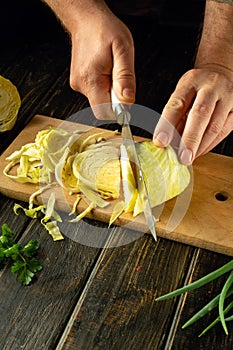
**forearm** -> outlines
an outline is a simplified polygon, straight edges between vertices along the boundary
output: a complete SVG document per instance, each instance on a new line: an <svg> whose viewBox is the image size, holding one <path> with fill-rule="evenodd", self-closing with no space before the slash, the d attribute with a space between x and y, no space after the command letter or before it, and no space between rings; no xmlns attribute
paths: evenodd
<svg viewBox="0 0 233 350"><path fill-rule="evenodd" d="M62 23L67 30L71 33L75 31L79 24L80 20L84 20L89 17L89 20L91 14L99 15L97 13L110 11L106 4L104 0L41 0L44 2L50 7Z"/></svg>
<svg viewBox="0 0 233 350"><path fill-rule="evenodd" d="M206 3L205 16L202 34L197 54L195 65L197 68L208 65L217 65L221 68L231 70L233 74L233 0L207 0Z"/></svg>

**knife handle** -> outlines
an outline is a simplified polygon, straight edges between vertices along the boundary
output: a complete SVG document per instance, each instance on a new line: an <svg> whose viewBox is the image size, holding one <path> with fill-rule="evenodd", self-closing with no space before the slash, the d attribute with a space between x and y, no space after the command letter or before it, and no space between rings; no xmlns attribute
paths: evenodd
<svg viewBox="0 0 233 350"><path fill-rule="evenodd" d="M122 104L118 98L116 96L114 90L113 92L113 88L111 88L111 95L112 107L113 111L116 115L117 119L117 122L121 125L123 125L125 123L129 123L131 116L128 110L128 108L127 104Z"/></svg>
<svg viewBox="0 0 233 350"><path fill-rule="evenodd" d="M121 104L121 103L118 98L117 98L115 93L112 87L111 90L111 96L112 108L115 113L115 109L117 104Z"/></svg>

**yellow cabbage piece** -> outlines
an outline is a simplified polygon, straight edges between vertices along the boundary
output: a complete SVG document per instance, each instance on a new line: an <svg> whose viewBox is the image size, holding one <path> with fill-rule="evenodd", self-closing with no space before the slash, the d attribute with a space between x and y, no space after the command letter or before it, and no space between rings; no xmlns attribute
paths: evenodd
<svg viewBox="0 0 233 350"><path fill-rule="evenodd" d="M7 176L19 182L27 183L26 182L38 184L41 177L41 160L40 155L37 150L34 143L30 143L21 147L19 151L14 152L7 158L10 162L5 168L3 172ZM10 170L17 165L17 175L9 174ZM46 178L44 182L48 182L48 178Z"/></svg>
<svg viewBox="0 0 233 350"><path fill-rule="evenodd" d="M121 163L122 183L124 195L125 206L124 210L127 214L129 212L133 212L136 200L138 196L138 191L136 187L136 184L135 179L131 165L128 156L126 149L124 145L121 145Z"/></svg>
<svg viewBox="0 0 233 350"><path fill-rule="evenodd" d="M125 202L122 200L121 200L117 202L113 209L109 222L109 227L114 223L117 218L125 211Z"/></svg>
<svg viewBox="0 0 233 350"><path fill-rule="evenodd" d="M103 198L119 198L120 186L120 163L118 158L113 158L115 159L110 159L105 162L102 167L100 167L96 173L96 178L95 182L96 186L96 190L100 193ZM106 187L106 183L108 184L107 189Z"/></svg>
<svg viewBox="0 0 233 350"><path fill-rule="evenodd" d="M4 132L8 130L12 129L16 121L19 109L21 105L21 101L17 88L13 85L11 81L7 79L2 76L0 76L0 132Z"/></svg>
<svg viewBox="0 0 233 350"><path fill-rule="evenodd" d="M188 167L180 163L177 157L175 150L170 146L163 148L156 147L153 142L143 142L139 143L136 143L136 147L146 184L150 201L152 208L180 194L189 185L190 179L190 173ZM135 205L133 215L137 216L143 209L138 195Z"/></svg>
<svg viewBox="0 0 233 350"><path fill-rule="evenodd" d="M82 182L91 188L95 191L99 193L102 198L118 198L120 191L120 164L118 152L118 149L112 145L107 144L106 146L105 144L95 147L88 148L83 152L77 155L73 162L73 172L76 177Z"/></svg>
<svg viewBox="0 0 233 350"><path fill-rule="evenodd" d="M112 199L118 199L113 208L109 224L111 225L123 212L130 213L136 216L143 211L143 204L138 192L134 175L135 166L130 163L125 147L121 143L121 139L116 140L111 138L116 132L108 132L109 138L108 140L102 138L103 132L85 137L79 135L85 131L68 132L62 129L51 128L40 131L37 135L34 143L24 145L20 150L16 151L7 158L10 162L4 170L4 174L15 180L22 182L43 183L49 185L55 177L56 183L66 190L71 194L76 193L76 201L70 214L74 214L79 201L84 198L88 205L87 209L70 221L74 222L78 221L94 209L107 207ZM190 175L188 167L181 164L178 160L176 153L172 147L162 148L157 147L152 141L135 143L149 195L151 206L154 207L180 194L188 185L190 181ZM52 194L46 207L42 206L37 209L32 206L36 195L43 190L39 190L30 197L29 208L24 210L26 215L36 217L39 209L45 214L41 222L52 235L54 239L62 239L56 222L62 220L54 210L56 198ZM10 174L11 168L17 166L17 175Z"/></svg>

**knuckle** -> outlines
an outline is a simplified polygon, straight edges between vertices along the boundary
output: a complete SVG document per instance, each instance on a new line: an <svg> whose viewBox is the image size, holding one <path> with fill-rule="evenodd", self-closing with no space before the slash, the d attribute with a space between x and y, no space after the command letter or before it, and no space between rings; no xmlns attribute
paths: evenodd
<svg viewBox="0 0 233 350"><path fill-rule="evenodd" d="M127 42L124 43L123 38L119 37L118 38L114 40L113 44L114 50L116 50L117 53L121 55L121 54L125 53L125 49L126 50L128 46Z"/></svg>
<svg viewBox="0 0 233 350"><path fill-rule="evenodd" d="M84 69L80 69L78 78L79 78L80 83L85 86L88 86L90 82L90 73L88 69L82 68Z"/></svg>
<svg viewBox="0 0 233 350"><path fill-rule="evenodd" d="M215 85L218 81L220 77L220 74L219 73L215 71L211 71L210 73L209 71L207 76L209 83L210 83Z"/></svg>
<svg viewBox="0 0 233 350"><path fill-rule="evenodd" d="M76 74L71 74L70 77L70 85L73 90L80 92L85 92L91 89L91 87L95 85L96 84L95 75L90 73L90 70L87 68L83 67L83 68L79 70Z"/></svg>
<svg viewBox="0 0 233 350"><path fill-rule="evenodd" d="M209 106L205 105L207 104L202 103L200 104L196 104L193 108L193 112L196 113L203 115L206 115L210 113L210 110Z"/></svg>
<svg viewBox="0 0 233 350"><path fill-rule="evenodd" d="M212 85L216 86L220 85L224 86L227 92L232 93L233 91L233 81L231 80L225 75L219 72L215 71L210 71L212 72L208 72L207 77L208 81L207 79L209 85L214 86Z"/></svg>
<svg viewBox="0 0 233 350"><path fill-rule="evenodd" d="M228 121L230 131L233 131L233 111L229 113L228 119L229 123Z"/></svg>
<svg viewBox="0 0 233 350"><path fill-rule="evenodd" d="M133 72L126 68L123 68L119 70L116 73L116 79L119 80L124 80L135 81L135 77L134 72Z"/></svg>
<svg viewBox="0 0 233 350"><path fill-rule="evenodd" d="M77 80L72 77L70 77L70 84L71 88L75 91L79 91L79 85L77 84Z"/></svg>
<svg viewBox="0 0 233 350"><path fill-rule="evenodd" d="M227 88L230 94L232 94L233 92L233 82L231 81L229 81L227 85Z"/></svg>
<svg viewBox="0 0 233 350"><path fill-rule="evenodd" d="M185 108L185 102L182 97L171 96L171 97L166 105L166 108L169 109L176 110L174 111L180 112L184 110Z"/></svg>
<svg viewBox="0 0 233 350"><path fill-rule="evenodd" d="M128 30L127 32L128 36L118 36L118 37L114 39L113 44L113 51L116 51L118 55L123 55L127 54L128 50L131 50L133 46L133 39L131 34Z"/></svg>
<svg viewBox="0 0 233 350"><path fill-rule="evenodd" d="M192 112L199 115L200 117L204 117L210 114L211 112L211 106L204 103L197 103L193 105L193 110Z"/></svg>
<svg viewBox="0 0 233 350"><path fill-rule="evenodd" d="M69 81L71 88L75 91L81 91L81 83L80 85L81 80L80 76L80 72L77 73L71 72Z"/></svg>
<svg viewBox="0 0 233 350"><path fill-rule="evenodd" d="M198 76L198 71L196 69L192 69L190 70L189 70L183 74L179 81L177 86L179 87L180 86L185 84L187 87L191 87L193 86L193 82L196 81L196 80Z"/></svg>
<svg viewBox="0 0 233 350"><path fill-rule="evenodd" d="M233 129L230 125L227 124L223 126L220 131L218 135L219 138L224 139Z"/></svg>
<svg viewBox="0 0 233 350"><path fill-rule="evenodd" d="M186 138L186 142L184 142L188 145L193 145L197 146L199 144L199 140L197 138L190 136Z"/></svg>
<svg viewBox="0 0 233 350"><path fill-rule="evenodd" d="M184 138L184 141L185 145L189 148L193 148L197 149L199 144L200 144L200 139L197 134L193 133L188 135L187 134Z"/></svg>
<svg viewBox="0 0 233 350"><path fill-rule="evenodd" d="M213 121L210 126L209 129L209 133L218 135L219 134L222 132L223 128L222 124L216 121Z"/></svg>
<svg viewBox="0 0 233 350"><path fill-rule="evenodd" d="M197 72L197 70L193 69L190 70L184 73L183 78L184 80L188 82L189 81L191 81L196 78Z"/></svg>

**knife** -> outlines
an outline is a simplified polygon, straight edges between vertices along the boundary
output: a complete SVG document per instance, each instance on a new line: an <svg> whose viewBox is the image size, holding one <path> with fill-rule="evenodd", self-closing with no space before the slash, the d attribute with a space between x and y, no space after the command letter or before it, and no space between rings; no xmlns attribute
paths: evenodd
<svg viewBox="0 0 233 350"><path fill-rule="evenodd" d="M132 163L136 165L135 167L136 173L136 181L137 187L141 202L144 204L143 212L149 229L156 242L157 238L155 226L155 220L152 211L148 194L147 188L143 174L140 162L136 149L134 140L131 131L129 121L130 123L131 116L127 106L122 104L117 98L112 88L111 90L112 108L116 116L118 124L122 125L122 133L123 145L125 146L129 159Z"/></svg>

